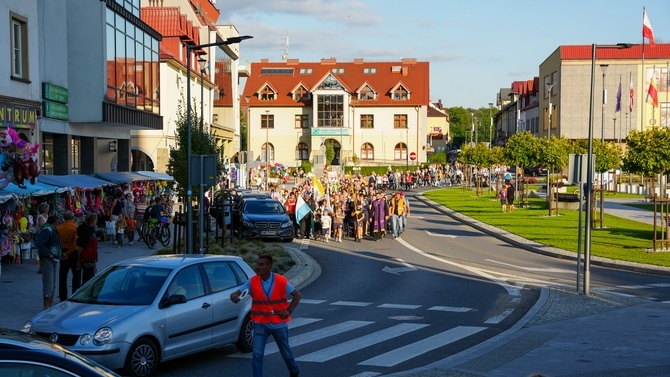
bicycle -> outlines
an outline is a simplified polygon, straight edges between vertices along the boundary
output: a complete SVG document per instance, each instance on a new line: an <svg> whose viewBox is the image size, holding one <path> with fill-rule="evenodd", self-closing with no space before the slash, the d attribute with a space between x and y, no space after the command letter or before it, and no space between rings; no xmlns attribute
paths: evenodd
<svg viewBox="0 0 670 377"><path fill-rule="evenodd" d="M153 248L156 243L159 242L166 248L170 243L171 234L167 217L161 217L160 220L154 218L150 219L148 224L144 223L142 238L149 248Z"/></svg>

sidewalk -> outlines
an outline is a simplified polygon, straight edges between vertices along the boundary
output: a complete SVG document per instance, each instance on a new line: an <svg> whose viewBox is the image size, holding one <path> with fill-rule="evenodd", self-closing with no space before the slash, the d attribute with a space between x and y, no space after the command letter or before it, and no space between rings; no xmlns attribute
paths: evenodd
<svg viewBox="0 0 670 377"><path fill-rule="evenodd" d="M15 329L21 329L24 323L42 310L42 275L37 273L38 267L34 260L27 260L20 264L3 264L0 278L0 302L2 302L2 309L0 309L0 327ZM109 241L99 242L99 254L98 271L101 271L108 266L125 259L153 254L162 245L158 244L151 250L143 243L135 241L133 245L126 244L123 248L117 248ZM56 294L55 303L59 303L58 294L58 287L56 287ZM71 278L71 273L68 277L69 282Z"/></svg>
<svg viewBox="0 0 670 377"><path fill-rule="evenodd" d="M533 375L557 377L670 376L670 362L668 351L670 347L670 303L656 303L641 299L602 292L592 292L590 296L584 296L569 288L551 287L543 288L539 300L520 321L507 331L479 345L425 367L391 375L407 377L473 377L477 376L524 377ZM632 199L606 200L606 213L643 222L653 223L653 213L621 204L627 201L639 201ZM485 232L500 238L506 238L514 244L540 253L561 255L561 250L539 245L475 221L476 227ZM609 264L614 267L652 271L657 274L670 275L670 269L617 263L613 261L599 260L604 264ZM470 223L474 220L444 208L439 208L452 217ZM432 206L438 206L424 198L416 197Z"/></svg>

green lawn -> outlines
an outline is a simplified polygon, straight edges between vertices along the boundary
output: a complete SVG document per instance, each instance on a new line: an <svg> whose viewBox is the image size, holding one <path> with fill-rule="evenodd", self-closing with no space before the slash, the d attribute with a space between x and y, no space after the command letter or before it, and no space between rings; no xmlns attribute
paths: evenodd
<svg viewBox="0 0 670 377"><path fill-rule="evenodd" d="M559 215L549 217L545 200L541 198L529 198L529 208L518 208L513 212L502 213L499 200L495 199L495 193L489 194L488 189L484 189L481 195L477 196L474 190L466 191L460 187L440 189L424 193L424 196L457 212L539 243L570 251L577 252L578 225L579 211L560 210ZM620 260L670 267L670 252L647 252L653 245L653 226L605 214L603 228L596 227L591 234L591 255ZM582 217L582 232L585 226L585 212ZM598 212L594 217L599 218Z"/></svg>

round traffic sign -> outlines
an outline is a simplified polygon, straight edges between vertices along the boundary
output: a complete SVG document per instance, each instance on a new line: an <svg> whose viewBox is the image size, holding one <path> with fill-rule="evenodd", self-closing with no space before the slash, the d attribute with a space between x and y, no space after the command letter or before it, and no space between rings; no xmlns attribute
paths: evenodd
<svg viewBox="0 0 670 377"><path fill-rule="evenodd" d="M417 155L415 152L411 152L409 156L409 157L412 161L416 160L417 156Z"/></svg>

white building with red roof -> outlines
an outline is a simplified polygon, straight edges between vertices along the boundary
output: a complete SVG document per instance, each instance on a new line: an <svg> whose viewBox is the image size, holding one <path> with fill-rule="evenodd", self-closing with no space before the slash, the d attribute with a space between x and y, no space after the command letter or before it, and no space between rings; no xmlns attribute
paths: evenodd
<svg viewBox="0 0 670 377"><path fill-rule="evenodd" d="M250 75L246 81L240 107L246 108L248 120L247 150L251 161L278 163L291 167L298 167L305 161L312 163L314 172L325 163L326 146L331 145L336 155L330 165L334 168L353 165L356 160L362 165L386 165L411 166L426 162L427 134L427 111L429 104L429 63L406 58L396 62L368 62L358 58L351 62L338 62L334 57L316 62L301 62L297 59L289 59L284 62L271 62L267 60L251 64Z"/></svg>

